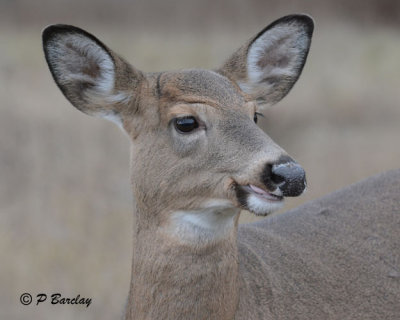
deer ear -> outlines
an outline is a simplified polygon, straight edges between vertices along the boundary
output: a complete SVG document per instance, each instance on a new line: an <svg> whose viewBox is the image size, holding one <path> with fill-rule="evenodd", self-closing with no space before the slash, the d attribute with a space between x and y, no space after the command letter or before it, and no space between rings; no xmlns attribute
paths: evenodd
<svg viewBox="0 0 400 320"><path fill-rule="evenodd" d="M290 90L298 79L300 75L306 60L310 46L314 26L313 21L309 16L303 15L290 15L282 18L274 22L268 26L235 53L224 65L219 71L226 76L237 83L244 92L249 95L251 99L266 104L273 104L281 100Z"/></svg>
<svg viewBox="0 0 400 320"><path fill-rule="evenodd" d="M105 117L120 125L122 113L129 108L143 77L142 73L131 66L92 35L79 28L67 25L51 25L44 30L42 35L45 57L53 77L58 86L69 101L78 109L87 114Z"/></svg>

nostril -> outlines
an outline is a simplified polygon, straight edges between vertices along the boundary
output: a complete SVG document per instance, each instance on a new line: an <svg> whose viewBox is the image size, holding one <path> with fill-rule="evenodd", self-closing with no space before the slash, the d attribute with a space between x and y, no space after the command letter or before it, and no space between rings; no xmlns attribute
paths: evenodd
<svg viewBox="0 0 400 320"><path fill-rule="evenodd" d="M295 162L291 161L292 162L281 163L272 165L271 170L271 179L274 184L279 187L285 196L298 196L304 191L305 187L305 173L302 167Z"/></svg>
<svg viewBox="0 0 400 320"><path fill-rule="evenodd" d="M279 185L280 185L285 182L285 176L277 170L276 170L273 165L271 172L271 179L274 184Z"/></svg>

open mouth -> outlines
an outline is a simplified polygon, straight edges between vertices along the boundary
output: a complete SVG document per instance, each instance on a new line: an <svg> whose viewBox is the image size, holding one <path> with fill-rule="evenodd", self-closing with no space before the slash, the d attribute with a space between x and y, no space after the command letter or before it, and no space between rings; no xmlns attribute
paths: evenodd
<svg viewBox="0 0 400 320"><path fill-rule="evenodd" d="M255 214L264 216L281 208L284 202L284 198L279 188L273 191L268 191L255 186L256 185L248 184L246 185L237 185L236 192L237 198L243 208Z"/></svg>
<svg viewBox="0 0 400 320"><path fill-rule="evenodd" d="M257 187L251 184L241 187L250 193L254 195L263 200L272 201L281 201L283 200L283 196L280 196L282 195L272 193Z"/></svg>

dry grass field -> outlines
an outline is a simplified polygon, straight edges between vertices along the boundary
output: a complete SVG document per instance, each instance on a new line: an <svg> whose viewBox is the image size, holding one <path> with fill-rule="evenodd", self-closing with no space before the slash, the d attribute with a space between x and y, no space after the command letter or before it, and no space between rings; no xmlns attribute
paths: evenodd
<svg viewBox="0 0 400 320"><path fill-rule="evenodd" d="M76 24L93 33L140 69L151 71L191 67L211 68L217 66L234 50L273 19L292 12L309 12L316 20L316 29L310 55L302 76L290 94L282 102L268 110L260 124L270 136L293 156L306 169L309 186L307 193L300 198L287 200L287 209L374 174L400 166L400 47L399 26L395 15L393 23L385 23L385 17L371 15L373 23L364 23L368 16L359 16L353 22L350 14L336 15L320 4L315 8L302 2L274 7L263 17L259 10L260 2L251 1L247 6L232 0L231 12L218 8L207 16L207 10L199 11L192 0L176 13L176 20L166 3L176 7L182 2L170 1L158 6L152 1L156 14L144 5L116 0L115 6L120 4L121 20L115 7L110 11L114 16L107 21L107 6L102 10L105 1L91 2L97 11L78 3L58 1L43 1L39 7L27 1L0 1L0 110L0 319L119 319L126 300L130 277L132 206L129 182L129 141L116 126L103 120L88 117L75 110L62 95L52 80L42 54L40 32L45 25L56 22ZM58 292L67 297L84 296L93 300L89 307L44 304L24 306L18 300L23 292L52 294ZM243 214L242 223L255 218L247 214ZM128 8L136 20L129 21ZM204 23L197 14L203 14ZM218 13L224 18L218 21Z"/></svg>

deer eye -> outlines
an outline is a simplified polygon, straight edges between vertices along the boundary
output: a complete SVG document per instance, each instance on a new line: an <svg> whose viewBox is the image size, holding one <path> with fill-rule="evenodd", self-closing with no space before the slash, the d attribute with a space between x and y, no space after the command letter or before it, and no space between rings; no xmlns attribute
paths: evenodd
<svg viewBox="0 0 400 320"><path fill-rule="evenodd" d="M255 123L257 123L258 120L258 116L256 112L254 115L254 119L253 117Z"/></svg>
<svg viewBox="0 0 400 320"><path fill-rule="evenodd" d="M177 131L181 133L188 133L198 128L200 126L199 125L196 119L192 116L184 116L186 117L176 118L174 120L174 125Z"/></svg>
<svg viewBox="0 0 400 320"><path fill-rule="evenodd" d="M258 121L258 116L264 117L265 116L261 113L257 112L255 112L254 117L255 118L253 118L255 123L259 122Z"/></svg>

